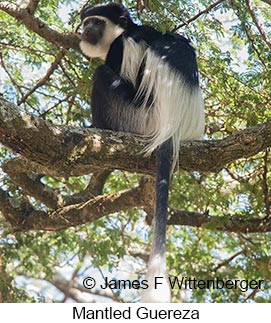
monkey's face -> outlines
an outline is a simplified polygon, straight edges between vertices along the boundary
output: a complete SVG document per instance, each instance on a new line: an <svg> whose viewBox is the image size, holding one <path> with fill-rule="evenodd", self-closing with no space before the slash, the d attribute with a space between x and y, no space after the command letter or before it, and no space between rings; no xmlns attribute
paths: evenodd
<svg viewBox="0 0 271 323"><path fill-rule="evenodd" d="M80 48L84 54L90 57L99 57L105 59L112 43L112 42L124 32L124 29L118 25L114 24L112 21L105 17L101 16L89 16L84 18L82 24L83 28L81 36Z"/></svg>
<svg viewBox="0 0 271 323"><path fill-rule="evenodd" d="M83 41L85 41L91 44L92 45L97 45L100 40L102 39L106 26L106 21L103 19L96 17L88 17L84 19L83 24L83 31L81 36Z"/></svg>

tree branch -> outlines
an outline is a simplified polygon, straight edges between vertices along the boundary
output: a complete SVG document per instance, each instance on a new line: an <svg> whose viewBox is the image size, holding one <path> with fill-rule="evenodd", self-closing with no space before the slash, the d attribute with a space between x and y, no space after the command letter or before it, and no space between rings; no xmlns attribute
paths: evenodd
<svg viewBox="0 0 271 323"><path fill-rule="evenodd" d="M51 212L48 212L40 210L35 210L31 204L26 199L18 200L15 198L11 198L7 192L0 190L0 210L6 220L11 224L14 231L44 230L49 231L56 231L83 224L90 223L106 215L114 213L123 210L123 211L136 208L143 208L144 205L147 204L146 197L148 193L150 183L147 181L142 181L140 185L134 188L113 194L99 196L91 199L86 202L63 207Z"/></svg>
<svg viewBox="0 0 271 323"><path fill-rule="evenodd" d="M76 193L72 195L64 196L62 197L63 201L63 206L81 203L88 201L91 198L93 198L102 194L103 188L106 181L111 172L111 170L102 170L104 171L97 172L93 174L86 189L78 193Z"/></svg>
<svg viewBox="0 0 271 323"><path fill-rule="evenodd" d="M15 181L19 182L32 194L55 209L52 213L34 209L27 199L17 200L10 198L7 192L0 190L0 209L7 221L11 223L15 231L40 230L59 230L85 223L89 223L103 216L122 210L137 208L151 209L153 181L142 181L139 186L133 189L115 194L95 197L89 200L89 189L82 196L88 200L80 200L80 196L75 194L60 204L58 195L42 186L37 177L29 177L29 173L33 173L60 176L82 175L92 173L93 169L102 171L93 182L97 194L101 193L102 187L109 173L106 169L121 169L133 172L149 174L154 174L155 170L154 156L147 158L139 154L145 146L138 138L130 134L93 129L86 129L68 126L55 126L45 120L22 113L16 106L0 98L0 141L10 149L22 156L3 163L3 170L16 177ZM237 159L251 156L271 146L271 121L249 128L221 140L182 143L180 157L180 168L193 171L216 172ZM188 225L210 229L238 232L262 232L271 231L271 225L270 220L256 218L244 219L241 215L232 217L226 215L222 217L210 216L203 214L173 210L170 215L169 224ZM50 204L47 202L51 198Z"/></svg>
<svg viewBox="0 0 271 323"><path fill-rule="evenodd" d="M25 102L30 95L34 93L37 89L45 84L50 78L54 72L58 67L63 57L65 56L66 50L63 49L59 51L59 52L56 56L54 62L53 61L50 67L47 71L44 77L42 77L32 89L24 95L23 96L18 102L17 104L20 105Z"/></svg>
<svg viewBox="0 0 271 323"><path fill-rule="evenodd" d="M82 128L70 126L56 126L45 120L21 113L18 107L0 98L0 142L7 147L22 156L20 160L20 171L26 173L31 172L56 176L79 176L107 169L118 169L153 175L155 171L155 156L147 157L142 156L141 152L146 144L132 134L93 129ZM240 131L224 139L218 140L186 142L181 143L179 168L189 171L217 172L227 165L241 158L247 158L256 154L271 146L271 121Z"/></svg>
<svg viewBox="0 0 271 323"><path fill-rule="evenodd" d="M244 252L244 250L242 250L238 252L233 255L219 264L213 269L212 270L213 273L215 273L221 268L228 265L229 263L237 257L243 254Z"/></svg>
<svg viewBox="0 0 271 323"><path fill-rule="evenodd" d="M208 7L201 11L197 14L189 19L185 22L179 25L172 30L172 32L176 32L179 29L186 26L190 23L194 21L200 17L201 16L208 13L209 12L214 8L218 6L220 4L226 0L219 0L214 3L208 6Z"/></svg>
<svg viewBox="0 0 271 323"><path fill-rule="evenodd" d="M42 203L43 203L48 207L52 209L56 209L63 205L63 200L61 194L57 194L57 192L51 187L47 186L40 182L41 177L40 175L23 173L21 172L17 173L12 171L12 159L10 164L8 161L5 168L6 173L10 176L11 180L18 185L23 189L25 194L27 194L33 197Z"/></svg>
<svg viewBox="0 0 271 323"><path fill-rule="evenodd" d="M30 14L33 14L37 8L40 1L41 0L29 0L29 2L27 6L27 8Z"/></svg>
<svg viewBox="0 0 271 323"><path fill-rule="evenodd" d="M52 279L46 280L52 284L57 288L66 296L65 298L69 297L73 299L77 302L89 302L89 300L85 297L84 299L83 295L86 294L96 296L100 296L104 298L108 298L109 300L113 300L112 299L116 301L116 298L112 292L110 291L93 290L84 288L79 282L74 280L70 281L67 280L62 276L58 273L54 275ZM94 297L92 302L96 302ZM121 299L118 299L117 301L121 301Z"/></svg>
<svg viewBox="0 0 271 323"><path fill-rule="evenodd" d="M91 223L96 220L110 214L120 211L125 211L129 209L142 208L148 203L147 198L151 182L144 181L137 187L132 189L109 195L105 195L94 198L86 202L57 209L56 211L50 212L35 210L29 202L25 200L18 201L10 197L7 192L0 190L0 210L5 218L12 226L14 232L23 232L32 230L36 230L56 231L83 224ZM196 212L191 212L171 209L169 213L168 225L184 225L194 227L199 227L210 230L216 230L226 232L248 233L257 232L271 232L271 220L267 218L262 219L256 218L245 218L241 215L237 215L231 216L227 215L221 216L213 216Z"/></svg>
<svg viewBox="0 0 271 323"><path fill-rule="evenodd" d="M271 5L271 0L261 0L261 1L266 3L270 5Z"/></svg>
<svg viewBox="0 0 271 323"><path fill-rule="evenodd" d="M25 25L27 29L37 34L48 41L58 46L61 46L65 48L71 48L75 49L79 51L79 37L77 34L73 33L62 34L51 28L38 18L37 18L32 15L33 11L29 10L28 8L22 9L11 3L7 1L0 1L0 9L16 19L17 20ZM35 1L32 1L34 5Z"/></svg>
<svg viewBox="0 0 271 323"><path fill-rule="evenodd" d="M266 34L258 20L256 15L251 5L251 4L250 0L246 0L247 7L250 14L254 23L258 30L263 40L266 44L268 47L270 51L271 49L271 40L270 42Z"/></svg>
<svg viewBox="0 0 271 323"><path fill-rule="evenodd" d="M173 209L169 213L168 224L175 225L183 225L195 227L199 227L211 230L216 230L226 232L250 233L255 232L271 232L271 219L265 218L262 219L258 218L246 218L242 215L236 214L233 216L228 215L220 216L212 216L208 214L204 214L196 212L191 212Z"/></svg>
<svg viewBox="0 0 271 323"><path fill-rule="evenodd" d="M22 96L23 94L22 90L21 88L17 82L14 78L12 74L9 70L6 65L2 54L0 50L0 64L1 68L3 68L5 72L8 76L10 80L13 85L18 91Z"/></svg>
<svg viewBox="0 0 271 323"><path fill-rule="evenodd" d="M42 175L38 174L38 175L23 172L22 170L21 163L22 159L14 158L4 162L3 169L15 183L19 185L23 189L25 193L33 197L37 200L43 203L48 207L54 210L64 206L86 202L91 198L102 194L103 187L108 177L111 172L110 170L104 170L100 172L93 174L88 185L86 189L78 193L71 195L62 195L52 188L42 183L41 182Z"/></svg>

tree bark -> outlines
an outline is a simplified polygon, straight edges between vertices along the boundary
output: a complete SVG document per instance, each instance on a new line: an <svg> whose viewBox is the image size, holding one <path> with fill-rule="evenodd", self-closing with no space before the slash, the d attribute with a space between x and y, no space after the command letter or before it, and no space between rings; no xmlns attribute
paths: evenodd
<svg viewBox="0 0 271 323"><path fill-rule="evenodd" d="M5 172L29 194L45 204L52 210L36 210L26 198L18 201L3 190L0 191L0 209L5 218L12 226L15 231L42 230L48 230L53 231L65 229L69 227L91 222L106 215L122 210L141 208L152 214L153 194L153 180L142 180L138 187L111 195L101 195L102 188L111 169L118 169L145 174L154 175L155 171L155 153L150 157L145 157L140 154L144 147L144 142L132 134L114 132L96 129L89 129L67 126L56 126L47 121L20 112L18 107L0 98L0 142L14 152L20 156L4 162L2 167ZM216 172L240 158L246 158L254 155L271 146L271 121L246 129L226 138L219 140L201 141L181 143L179 168L190 171ZM237 215L231 217L227 215L220 217L193 212L171 210L168 223L226 231L239 232L264 232L271 231L271 224L269 219L261 219L257 218L245 219ZM41 175L32 174L44 174L54 176L80 176L95 172L89 186L85 191L65 198L40 182Z"/></svg>
<svg viewBox="0 0 271 323"><path fill-rule="evenodd" d="M28 172L58 176L79 176L91 173L95 170L112 169L118 169L145 174L154 175L155 171L155 153L150 158L140 154L145 145L137 136L127 133L117 133L105 130L82 128L71 126L56 126L47 121L20 112L18 107L0 98L0 142L8 148L22 157L13 162L14 172ZM205 172L217 172L229 164L241 158L248 158L271 147L271 121L246 129L220 140L184 142L181 144L179 166L182 170ZM6 167L4 163L3 170Z"/></svg>
<svg viewBox="0 0 271 323"><path fill-rule="evenodd" d="M57 32L57 31L51 28L43 21L38 18L34 17L33 14L39 1L31 1L29 8L20 8L14 4L7 1L0 1L0 9L16 19L17 20L25 25L27 29L32 31L48 41L56 45L57 46L61 46L65 48L71 48L75 49L79 51L79 42L80 40L78 34L74 33L68 33L66 34Z"/></svg>

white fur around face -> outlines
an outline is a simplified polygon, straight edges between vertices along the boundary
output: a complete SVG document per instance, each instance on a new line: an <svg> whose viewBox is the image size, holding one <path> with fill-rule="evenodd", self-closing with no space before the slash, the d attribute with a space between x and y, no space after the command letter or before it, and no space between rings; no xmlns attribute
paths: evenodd
<svg viewBox="0 0 271 323"><path fill-rule="evenodd" d="M116 25L108 19L104 17L100 16L92 16L93 18L97 18L101 20L105 21L105 28L103 36L99 43L97 45L93 45L88 42L84 40L81 41L79 45L81 50L86 56L94 58L98 57L103 59L105 60L108 52L112 43L118 37L124 32L124 29L117 25ZM90 17L88 17L84 19L88 19Z"/></svg>

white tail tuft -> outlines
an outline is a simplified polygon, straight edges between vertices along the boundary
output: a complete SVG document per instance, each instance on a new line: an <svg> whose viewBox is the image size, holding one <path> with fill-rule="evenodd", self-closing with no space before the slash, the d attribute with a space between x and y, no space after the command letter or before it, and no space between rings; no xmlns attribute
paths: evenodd
<svg viewBox="0 0 271 323"><path fill-rule="evenodd" d="M171 300L171 296L167 269L166 264L165 257L163 257L156 255L150 262L148 266L148 272L146 276L146 280L148 281L148 288L141 291L141 302L146 303L169 303Z"/></svg>

